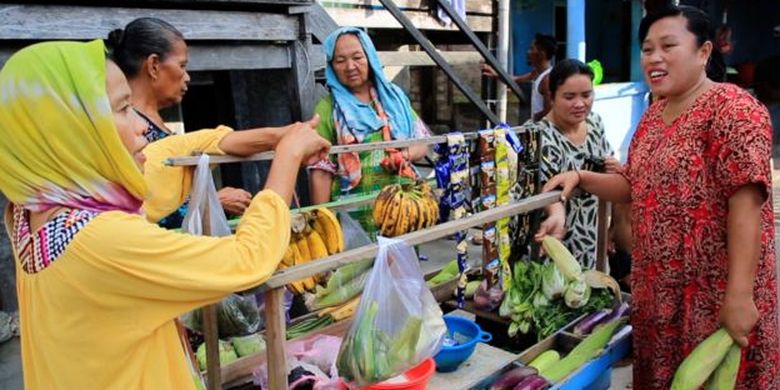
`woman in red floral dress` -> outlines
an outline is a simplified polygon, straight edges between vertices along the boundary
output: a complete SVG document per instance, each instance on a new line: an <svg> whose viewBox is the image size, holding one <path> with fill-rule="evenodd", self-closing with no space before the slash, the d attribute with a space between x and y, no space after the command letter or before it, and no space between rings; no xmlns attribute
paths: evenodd
<svg viewBox="0 0 780 390"><path fill-rule="evenodd" d="M631 321L634 328L634 389L668 389L675 371L685 357L702 341L720 327L724 327L736 342L744 347L738 379L739 389L779 389L780 347L770 167L772 129L766 109L745 91L733 85L716 83L708 79L705 72L712 49L712 37L707 18L701 11L687 7L674 7L647 16L640 26L643 70L652 92L661 97L644 115L633 138L627 164L622 175L585 172L567 172L552 178L545 187L545 191L563 187L563 201L576 186L607 200L622 203L632 201L634 245L631 281L634 305ZM555 228L543 223L543 230Z"/></svg>

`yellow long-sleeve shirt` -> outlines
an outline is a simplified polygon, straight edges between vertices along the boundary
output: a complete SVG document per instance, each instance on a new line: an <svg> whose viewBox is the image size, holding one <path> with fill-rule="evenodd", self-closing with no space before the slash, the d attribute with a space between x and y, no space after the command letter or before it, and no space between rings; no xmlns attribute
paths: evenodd
<svg viewBox="0 0 780 390"><path fill-rule="evenodd" d="M233 130L226 126L220 126L215 129L207 129L179 135L173 135L150 144L143 150L146 160L144 167L144 177L148 189L148 193L143 206L144 212L149 221L157 222L174 211L184 203L191 190L194 167L168 166L164 164L165 160L171 157L189 156L197 152L220 155L226 154L219 147L220 141Z"/></svg>
<svg viewBox="0 0 780 390"><path fill-rule="evenodd" d="M80 230L57 260L41 272L28 274L17 264L17 279L25 389L186 389L195 387L173 322L176 317L193 309L216 302L230 293L255 286L266 280L276 268L289 241L290 221L288 206L275 192L264 191L257 194L243 216L235 235L217 238L192 236L165 230L149 222L142 216L115 211L101 213ZM13 219L6 213L6 226L13 228Z"/></svg>

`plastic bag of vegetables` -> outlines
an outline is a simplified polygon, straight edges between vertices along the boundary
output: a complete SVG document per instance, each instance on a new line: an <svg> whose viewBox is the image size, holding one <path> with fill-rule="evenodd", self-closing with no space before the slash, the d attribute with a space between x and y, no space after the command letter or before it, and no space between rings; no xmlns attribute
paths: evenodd
<svg viewBox="0 0 780 390"><path fill-rule="evenodd" d="M260 314L255 298L251 295L245 296L237 294L233 294L218 303L217 314L219 334L219 338L228 338L238 336L244 336L258 332L261 328L263 324L263 319ZM187 313L181 317L182 321L185 326L198 332L202 332L202 309L197 310Z"/></svg>
<svg viewBox="0 0 780 390"><path fill-rule="evenodd" d="M426 284L415 251L403 241L378 237L379 248L377 257L369 276L354 320L340 348L337 361L338 373L351 385L360 387L396 376L438 352L446 332L441 310Z"/></svg>
<svg viewBox="0 0 780 390"><path fill-rule="evenodd" d="M343 232L345 243L345 250L348 250L371 244L372 242L369 236L358 222L353 219L347 212L340 212L337 214Z"/></svg>

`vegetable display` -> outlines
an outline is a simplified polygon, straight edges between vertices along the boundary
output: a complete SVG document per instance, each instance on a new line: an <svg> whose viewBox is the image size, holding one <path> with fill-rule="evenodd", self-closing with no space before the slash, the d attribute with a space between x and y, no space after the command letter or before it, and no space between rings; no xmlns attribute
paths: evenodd
<svg viewBox="0 0 780 390"><path fill-rule="evenodd" d="M230 341L219 340L219 359L221 366L232 362L238 359L238 356L233 346ZM204 341L197 349L196 352L196 357L198 361L199 366L201 370L206 370L206 345Z"/></svg>
<svg viewBox="0 0 780 390"><path fill-rule="evenodd" d="M499 308L499 316L512 319L507 333L512 338L520 334L526 334L533 329L540 340L554 333L572 321L584 314L611 307L614 301L612 294L605 289L587 290L587 296L575 296L575 291L570 292L570 298L568 302L564 298L548 299L544 292L545 288L549 291L560 290L558 284L562 281L555 276L557 268L555 264L541 264L533 262L518 261L514 264L513 271L512 284ZM571 304L576 302L574 298L578 298L577 307L572 308ZM557 275L564 275L559 270ZM565 297L565 291L561 296Z"/></svg>
<svg viewBox="0 0 780 390"><path fill-rule="evenodd" d="M266 344L264 338L258 334L253 334L251 335L231 338L231 343L235 350L238 357L243 357L266 350Z"/></svg>
<svg viewBox="0 0 780 390"><path fill-rule="evenodd" d="M329 325L333 323L334 319L329 316L325 316L321 317L316 317L307 319L296 324L288 328L286 332L286 338L289 339L297 338L305 335Z"/></svg>

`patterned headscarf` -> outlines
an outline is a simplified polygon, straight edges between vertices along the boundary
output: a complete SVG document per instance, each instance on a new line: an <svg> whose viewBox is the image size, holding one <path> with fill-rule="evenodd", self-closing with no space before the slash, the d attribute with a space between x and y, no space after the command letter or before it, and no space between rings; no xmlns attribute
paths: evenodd
<svg viewBox="0 0 780 390"><path fill-rule="evenodd" d="M51 42L36 44L21 50L11 57L0 72L0 189L11 202L32 211L43 211L59 206L94 211L121 210L133 213L139 212L146 188L142 173L122 143L116 129L106 89L105 50L103 41L97 40L88 43L70 42Z"/></svg>

